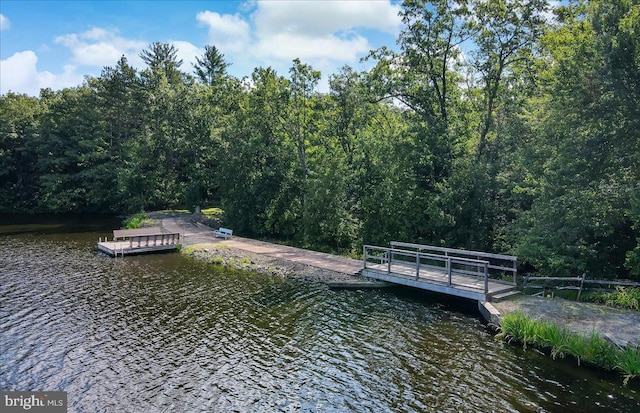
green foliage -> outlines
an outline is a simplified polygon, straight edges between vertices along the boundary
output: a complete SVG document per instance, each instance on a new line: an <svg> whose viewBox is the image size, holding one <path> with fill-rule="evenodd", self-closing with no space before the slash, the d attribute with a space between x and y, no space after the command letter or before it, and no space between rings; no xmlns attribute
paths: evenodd
<svg viewBox="0 0 640 413"><path fill-rule="evenodd" d="M226 74L226 69L229 65L224 58L224 54L220 53L216 46L206 45L204 55L201 57L196 57L196 64L194 64L194 70L199 80L204 84L212 86L221 81Z"/></svg>
<svg viewBox="0 0 640 413"><path fill-rule="evenodd" d="M218 221L221 221L224 214L224 211L220 208L216 207L212 207L210 208L206 208L201 210L201 214L207 219Z"/></svg>
<svg viewBox="0 0 640 413"><path fill-rule="evenodd" d="M617 286L615 291L613 292L602 293L595 297L596 300L610 306L631 309L640 310L640 288L629 287L625 288L626 287Z"/></svg>
<svg viewBox="0 0 640 413"><path fill-rule="evenodd" d="M616 363L615 367L623 372L625 376L624 384L626 385L629 380L640 376L640 347L638 346L633 347L629 346L620 352L617 353L616 358Z"/></svg>
<svg viewBox="0 0 640 413"><path fill-rule="evenodd" d="M136 214L126 219L123 223L124 229L134 229L141 228L154 222L150 217L145 214Z"/></svg>
<svg viewBox="0 0 640 413"><path fill-rule="evenodd" d="M581 297L582 301L592 302L604 304L608 306L630 309L640 310L640 288L617 286L615 291L609 292L588 292Z"/></svg>
<svg viewBox="0 0 640 413"><path fill-rule="evenodd" d="M40 99L9 93L5 96L0 96L0 211L23 211L32 208L37 197L38 187L37 155L34 145L39 139L39 125L42 114L45 110L44 102Z"/></svg>

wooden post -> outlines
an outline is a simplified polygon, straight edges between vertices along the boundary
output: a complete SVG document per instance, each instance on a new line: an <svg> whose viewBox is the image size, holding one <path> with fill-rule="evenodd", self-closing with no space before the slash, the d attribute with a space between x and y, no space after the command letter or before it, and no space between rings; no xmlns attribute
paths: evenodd
<svg viewBox="0 0 640 413"><path fill-rule="evenodd" d="M363 265L364 269L367 269L367 262L366 249L366 245L363 245Z"/></svg>
<svg viewBox="0 0 640 413"><path fill-rule="evenodd" d="M389 255L388 260L388 274L392 273L391 272L391 264L393 253L393 251L392 250L388 250Z"/></svg>
<svg viewBox="0 0 640 413"><path fill-rule="evenodd" d="M451 263L451 257L449 256L447 256L447 260L446 262L447 266L448 282L448 286L452 286L452 282L451 278L452 274Z"/></svg>
<svg viewBox="0 0 640 413"><path fill-rule="evenodd" d="M419 279L419 275L420 259L420 251L416 252L416 279Z"/></svg>
<svg viewBox="0 0 640 413"><path fill-rule="evenodd" d="M485 277L484 281L485 286L484 289L486 295L488 292L488 264L486 261L484 264L484 277Z"/></svg>
<svg viewBox="0 0 640 413"><path fill-rule="evenodd" d="M578 291L576 301L579 301L580 299L581 294L583 287L584 281L586 276L586 272L585 271L582 275L580 282L579 290Z"/></svg>

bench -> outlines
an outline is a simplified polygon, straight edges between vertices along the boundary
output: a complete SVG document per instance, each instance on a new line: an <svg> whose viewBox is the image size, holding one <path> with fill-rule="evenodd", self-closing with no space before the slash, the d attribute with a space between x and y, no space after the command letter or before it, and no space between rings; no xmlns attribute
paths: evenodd
<svg viewBox="0 0 640 413"><path fill-rule="evenodd" d="M221 238L227 239L232 236L233 232L231 229L229 229L221 227L216 231L215 232L215 236Z"/></svg>

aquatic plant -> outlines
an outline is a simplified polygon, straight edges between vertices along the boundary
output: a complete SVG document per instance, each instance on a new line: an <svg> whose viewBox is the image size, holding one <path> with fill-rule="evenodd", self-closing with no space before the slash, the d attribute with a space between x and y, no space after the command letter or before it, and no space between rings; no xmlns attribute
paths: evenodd
<svg viewBox="0 0 640 413"><path fill-rule="evenodd" d="M635 378L640 376L640 344L635 346L628 346L617 353L617 362L615 367L624 373L624 384L626 385L630 379Z"/></svg>
<svg viewBox="0 0 640 413"><path fill-rule="evenodd" d="M548 349L552 358L562 358L568 355L575 357L579 366L584 361L607 370L620 370L625 376L624 384L626 385L630 379L640 377L640 347L629 346L625 348L619 347L602 337L598 332L594 331L587 337L570 331L552 322L537 320L519 312L515 312L504 315L500 326L496 326L496 339L505 341L510 343L514 341L522 343L525 349L529 346L536 346L543 349Z"/></svg>

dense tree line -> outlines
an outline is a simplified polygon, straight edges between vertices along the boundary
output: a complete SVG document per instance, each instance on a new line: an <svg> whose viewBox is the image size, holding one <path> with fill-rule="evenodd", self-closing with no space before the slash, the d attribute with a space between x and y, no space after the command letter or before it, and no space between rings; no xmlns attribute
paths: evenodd
<svg viewBox="0 0 640 413"><path fill-rule="evenodd" d="M360 73L347 66L329 77L330 92L318 93L319 72L296 58L287 74L278 74L271 68L257 67L249 78L237 79L227 73L228 63L215 46L208 46L193 68L184 68L173 45L153 42L141 55L148 68L138 72L123 58L81 86L58 91L42 90L38 98L9 93L0 97L0 211L123 212L214 204L224 207L226 223L241 235L278 237L306 246L357 252L363 243L385 244L392 239L517 254L523 263L548 275L589 273L593 276L640 276L640 3L636 0L599 0L572 2L556 9L553 23L546 0L477 0L472 7L466 0L405 0L402 9L403 26L396 51L384 48L370 52L371 69Z"/></svg>

